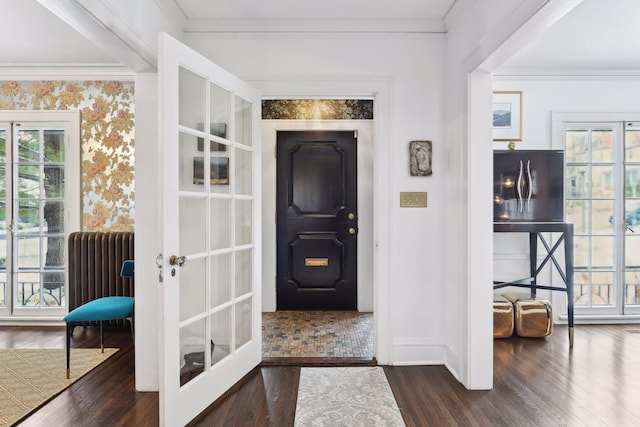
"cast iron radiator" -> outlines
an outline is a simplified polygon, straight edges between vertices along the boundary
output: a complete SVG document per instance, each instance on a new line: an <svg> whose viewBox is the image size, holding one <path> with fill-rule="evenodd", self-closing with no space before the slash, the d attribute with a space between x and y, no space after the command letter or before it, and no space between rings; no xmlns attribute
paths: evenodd
<svg viewBox="0 0 640 427"><path fill-rule="evenodd" d="M74 232L69 235L68 244L69 296L68 302L70 311L90 301L107 296L134 296L134 278L121 278L120 271L123 261L134 258L134 232ZM113 320L115 321L102 322L106 326L130 326L125 320ZM96 322L86 322L85 326L98 323Z"/></svg>

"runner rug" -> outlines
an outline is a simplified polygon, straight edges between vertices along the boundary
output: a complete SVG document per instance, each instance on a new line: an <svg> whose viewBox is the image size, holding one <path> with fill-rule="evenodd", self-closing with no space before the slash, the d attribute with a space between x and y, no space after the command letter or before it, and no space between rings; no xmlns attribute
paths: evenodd
<svg viewBox="0 0 640 427"><path fill-rule="evenodd" d="M62 349L0 349L0 426L10 426L23 418L50 400L119 350L106 347L104 354L98 349L71 349L70 379L66 379L66 351Z"/></svg>
<svg viewBox="0 0 640 427"><path fill-rule="evenodd" d="M338 367L334 368L322 367L319 368L301 368L300 379L295 418L295 427L376 426L383 426L388 427L405 426L403 419L382 367Z"/></svg>

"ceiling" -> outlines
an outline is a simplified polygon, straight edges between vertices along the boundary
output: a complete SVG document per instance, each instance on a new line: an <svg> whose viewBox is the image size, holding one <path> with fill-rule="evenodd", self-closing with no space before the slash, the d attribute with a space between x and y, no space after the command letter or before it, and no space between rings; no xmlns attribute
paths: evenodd
<svg viewBox="0 0 640 427"><path fill-rule="evenodd" d="M585 0L539 37L533 41L505 63L503 67L543 67L564 68L613 69L633 69L637 72L640 68L640 0Z"/></svg>
<svg viewBox="0 0 640 427"><path fill-rule="evenodd" d="M34 0L0 0L0 10L11 12L3 14L4 18L0 30L0 65L11 64L105 64L116 63L115 59L98 49L91 42Z"/></svg>
<svg viewBox="0 0 640 427"><path fill-rule="evenodd" d="M584 0L581 4L507 62L504 67L543 67L640 68L640 0ZM307 2L296 0L272 0L268 1L242 0L154 0L161 4L169 4L183 13L187 28L195 22L268 22L272 21L291 22L307 20L338 21L365 21L370 20L439 22L444 32L444 18L456 0L334 0ZM11 19L6 19L0 27L0 65L15 64L117 64L116 60L107 53L96 48L92 43L34 0L0 0L0 10L10 11ZM28 25L31 21L38 25Z"/></svg>

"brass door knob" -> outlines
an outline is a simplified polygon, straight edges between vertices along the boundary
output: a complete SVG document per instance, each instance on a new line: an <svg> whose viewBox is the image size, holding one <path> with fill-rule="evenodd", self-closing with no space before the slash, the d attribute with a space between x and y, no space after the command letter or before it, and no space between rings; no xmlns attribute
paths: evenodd
<svg viewBox="0 0 640 427"><path fill-rule="evenodd" d="M356 229L352 227L350 228L349 228L348 232L350 232L348 233L352 235L356 234Z"/></svg>
<svg viewBox="0 0 640 427"><path fill-rule="evenodd" d="M185 265L186 263L186 258L185 256L181 256L171 255L169 259L169 264L172 266L176 266L181 267Z"/></svg>
<svg viewBox="0 0 640 427"><path fill-rule="evenodd" d="M355 219L355 214L353 213L349 213L348 215L348 219L351 220Z"/></svg>

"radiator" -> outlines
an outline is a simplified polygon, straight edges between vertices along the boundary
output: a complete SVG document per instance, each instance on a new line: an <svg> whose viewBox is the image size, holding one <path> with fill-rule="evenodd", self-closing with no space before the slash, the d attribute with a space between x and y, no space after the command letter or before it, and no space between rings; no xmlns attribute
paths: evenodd
<svg viewBox="0 0 640 427"><path fill-rule="evenodd" d="M134 259L134 232L74 232L69 235L68 244L68 266L69 280L68 299L69 311L98 298L108 296L134 296L134 278L121 278L120 271L123 261L129 259ZM130 326L123 319L114 321L104 322L104 326ZM88 321L86 325L93 324Z"/></svg>

